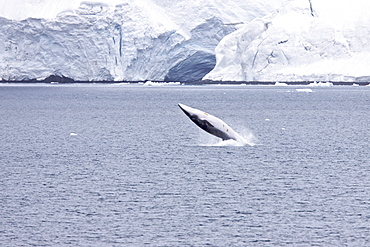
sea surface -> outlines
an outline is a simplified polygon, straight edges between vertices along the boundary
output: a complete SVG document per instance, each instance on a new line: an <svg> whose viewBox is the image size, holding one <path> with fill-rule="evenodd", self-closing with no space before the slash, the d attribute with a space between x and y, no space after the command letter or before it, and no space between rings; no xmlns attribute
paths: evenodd
<svg viewBox="0 0 370 247"><path fill-rule="evenodd" d="M296 86L163 86L79 84L62 85L30 84L0 84L0 246L370 246L370 87L337 86L325 88L311 88ZM230 142L222 142L198 128L178 107L178 102L205 111L222 119L248 140L248 144L240 145Z"/></svg>

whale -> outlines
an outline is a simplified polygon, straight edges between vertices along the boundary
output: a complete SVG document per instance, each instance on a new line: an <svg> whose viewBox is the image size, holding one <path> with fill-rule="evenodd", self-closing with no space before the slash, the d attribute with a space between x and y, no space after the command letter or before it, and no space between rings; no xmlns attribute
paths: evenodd
<svg viewBox="0 0 370 247"><path fill-rule="evenodd" d="M230 126L220 119L212 115L200 110L178 103L178 105L181 109L198 127L212 135L220 138L224 141L229 140L241 141L242 140L241 136L230 127Z"/></svg>

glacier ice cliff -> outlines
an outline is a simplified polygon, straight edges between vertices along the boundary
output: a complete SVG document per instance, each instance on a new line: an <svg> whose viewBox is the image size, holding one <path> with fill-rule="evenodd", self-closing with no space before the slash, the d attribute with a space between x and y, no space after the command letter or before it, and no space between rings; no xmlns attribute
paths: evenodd
<svg viewBox="0 0 370 247"><path fill-rule="evenodd" d="M0 77L4 80L19 80L42 79L52 75L70 78L81 81L122 80L163 80L180 81L199 80L216 66L215 48L224 37L236 30L241 23L246 23L257 17L263 17L287 0L280 0L269 4L262 0L249 1L231 0L227 2L219 0L206 1L196 0L109 0L92 1L62 0L39 1L35 0L14 0L13 5L4 0L0 0L0 37Z"/></svg>
<svg viewBox="0 0 370 247"><path fill-rule="evenodd" d="M141 81L145 80L172 81L193 81L202 79L232 81L272 81L327 80L358 81L370 79L370 44L368 40L370 33L370 17L367 12L370 8L370 2L366 0L339 1L335 0L227 0L92 0L88 1L74 0L13 0L11 5L8 0L0 0L0 80L17 80L44 79L52 75L82 81Z"/></svg>
<svg viewBox="0 0 370 247"><path fill-rule="evenodd" d="M344 1L324 0L294 0L270 15L263 18L257 18L246 24L240 29L224 38L216 48L217 66L203 78L212 80L253 81L298 81L309 80L354 81L370 81L370 42L368 42L370 33L370 16L367 12L370 8L370 2L363 0Z"/></svg>

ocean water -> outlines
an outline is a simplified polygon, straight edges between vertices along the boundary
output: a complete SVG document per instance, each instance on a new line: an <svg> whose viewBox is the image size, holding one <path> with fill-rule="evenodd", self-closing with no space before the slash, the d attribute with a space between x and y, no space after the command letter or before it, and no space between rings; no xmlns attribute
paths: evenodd
<svg viewBox="0 0 370 247"><path fill-rule="evenodd" d="M339 87L306 89L298 86L279 87L273 86L176 86L146 87L139 85L0 85L0 246L242 246L370 246L370 136L369 131L370 87ZM186 117L176 104L181 103L205 111L222 119L247 139L250 145L238 145L228 142L222 142L202 131Z"/></svg>

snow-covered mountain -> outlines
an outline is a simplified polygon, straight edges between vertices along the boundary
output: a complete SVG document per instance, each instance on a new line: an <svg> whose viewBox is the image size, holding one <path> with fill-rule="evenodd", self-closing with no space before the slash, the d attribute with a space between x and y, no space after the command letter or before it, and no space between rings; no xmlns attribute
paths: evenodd
<svg viewBox="0 0 370 247"><path fill-rule="evenodd" d="M273 1L261 0L94 0L87 1L75 0L14 0L10 3L6 0L0 0L0 79L12 80L42 79L52 75L62 76L80 80L150 80L189 81L202 79L221 80L350 80L364 80L369 78L370 52L369 36L370 32L370 16L367 12L370 6L367 0L277 0Z"/></svg>

